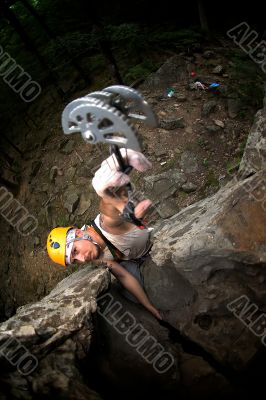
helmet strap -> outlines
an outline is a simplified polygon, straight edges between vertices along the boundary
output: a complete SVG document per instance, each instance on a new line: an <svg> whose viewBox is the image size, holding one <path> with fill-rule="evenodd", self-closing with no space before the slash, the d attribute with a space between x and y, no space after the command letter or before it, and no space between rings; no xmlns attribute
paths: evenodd
<svg viewBox="0 0 266 400"><path fill-rule="evenodd" d="M100 251L102 251L102 247L95 241L94 241L88 233L84 232L82 236L83 237L76 237L69 242L67 243L69 243L82 240L87 240L94 244L98 247Z"/></svg>

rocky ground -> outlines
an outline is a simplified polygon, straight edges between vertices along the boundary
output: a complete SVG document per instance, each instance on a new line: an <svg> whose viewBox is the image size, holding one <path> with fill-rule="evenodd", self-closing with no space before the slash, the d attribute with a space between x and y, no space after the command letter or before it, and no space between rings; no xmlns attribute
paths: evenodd
<svg viewBox="0 0 266 400"><path fill-rule="evenodd" d="M229 180L237 170L256 109L240 102L238 95L232 91L232 87L236 87L238 83L232 72L233 65L227 58L226 48L221 47L214 49L207 49L203 52L188 56L184 54L172 57L154 74L149 77L138 89L152 106L159 120L159 127L155 130L139 124L138 129L143 141L143 151L153 164L153 168L144 177L136 173L132 173L132 180L144 196L151 197L158 208L155 218L167 218L189 205L214 193ZM46 254L46 242L47 232L56 225L80 225L94 217L98 209L98 200L91 185L91 180L95 169L108 154L108 149L103 145L96 147L85 145L80 136L64 137L61 126L61 114L65 105L75 98L90 92L90 88L77 93L62 104L51 90L43 91L42 98L27 114L25 127L19 122L13 124L13 135L20 129L21 135L17 143L24 155L18 162L21 178L20 190L16 198L38 219L38 228L29 237L22 237L1 218L1 245L4 249L4 256L1 261L1 313L2 319L10 317L18 306L41 299L45 295L63 278L74 271L76 267L65 269L51 263ZM208 88L211 83L220 83L219 89L213 91ZM197 81L205 85L203 89L195 85ZM169 89L173 90L173 95L168 97Z"/></svg>

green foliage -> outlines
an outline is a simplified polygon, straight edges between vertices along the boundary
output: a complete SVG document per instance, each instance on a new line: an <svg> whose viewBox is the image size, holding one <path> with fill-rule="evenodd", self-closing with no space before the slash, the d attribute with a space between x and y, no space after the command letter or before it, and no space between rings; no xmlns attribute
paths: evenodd
<svg viewBox="0 0 266 400"><path fill-rule="evenodd" d="M150 74L158 69L159 65L156 64L151 61L147 60L130 68L124 77L125 83L129 84L139 79L146 79Z"/></svg>
<svg viewBox="0 0 266 400"><path fill-rule="evenodd" d="M197 137L197 142L200 147L203 148L205 147L206 143L204 138L200 137L198 139Z"/></svg>
<svg viewBox="0 0 266 400"><path fill-rule="evenodd" d="M197 43L201 42L203 38L201 33L188 29L182 29L180 30L162 31L156 32L152 38L152 40L155 42L161 47L165 47L170 49L173 48L180 51L189 48L193 48Z"/></svg>
<svg viewBox="0 0 266 400"><path fill-rule="evenodd" d="M34 7L38 7L38 6L40 2L40 0L31 0L31 2Z"/></svg>
<svg viewBox="0 0 266 400"><path fill-rule="evenodd" d="M227 163L226 168L228 175L231 175L239 169L239 167L242 157L238 157L236 158L235 158Z"/></svg>
<svg viewBox="0 0 266 400"><path fill-rule="evenodd" d="M215 175L214 171L213 170L209 170L208 172L207 179L205 186L208 187L219 187L219 182Z"/></svg>
<svg viewBox="0 0 266 400"><path fill-rule="evenodd" d="M147 33L145 29L136 24L123 24L116 26L112 25L108 25L105 29L105 33L107 38L108 38L113 49L118 49L122 56L132 63L132 60L137 59L137 64L144 55L149 47L149 42Z"/></svg>
<svg viewBox="0 0 266 400"><path fill-rule="evenodd" d="M124 46L128 54L144 53L148 49L150 50L158 48L168 51L173 50L178 51L196 48L197 46L203 39L202 34L192 29L184 29L176 30L170 27L168 29L163 26L152 28L142 26L137 24L130 23L127 23L116 26L112 25L108 25L105 30L108 37L114 46L118 46L120 47Z"/></svg>
<svg viewBox="0 0 266 400"><path fill-rule="evenodd" d="M97 54L95 55L90 57L89 66L88 64L89 72L93 74L95 73L98 73L105 70L106 68L106 62L102 56L103 55Z"/></svg>
<svg viewBox="0 0 266 400"><path fill-rule="evenodd" d="M241 141L240 148L240 152L239 157L241 157L242 158L245 148L247 140L247 137L246 140L245 139L242 143Z"/></svg>
<svg viewBox="0 0 266 400"><path fill-rule="evenodd" d="M108 25L105 30L105 32L109 39L114 43L127 43L128 47L134 46L137 44L140 39L142 35L141 31L138 25L134 24L125 24L127 23L116 26L112 25Z"/></svg>
<svg viewBox="0 0 266 400"><path fill-rule="evenodd" d="M209 160L206 158L204 158L202 164L204 165L202 166L208 167L209 165Z"/></svg>
<svg viewBox="0 0 266 400"><path fill-rule="evenodd" d="M59 211L56 216L56 225L59 226L68 226L69 224L69 215L63 212L61 212Z"/></svg>
<svg viewBox="0 0 266 400"><path fill-rule="evenodd" d="M73 58L88 52L89 50L94 51L98 49L97 41L95 35L91 34L86 34L79 32L71 32L64 35L56 38L50 41L46 47L44 51L46 57L54 62L61 63L65 61L69 61L69 53Z"/></svg>
<svg viewBox="0 0 266 400"><path fill-rule="evenodd" d="M262 108L264 94L263 85L265 81L265 75L258 65L241 49L234 49L227 54L231 61L230 72L233 79L233 85L230 89L231 93L238 96L243 106L250 106L258 108Z"/></svg>
<svg viewBox="0 0 266 400"><path fill-rule="evenodd" d="M187 193L183 191L179 191L178 194L178 199L182 201L183 200L187 199L189 197L189 193Z"/></svg>
<svg viewBox="0 0 266 400"><path fill-rule="evenodd" d="M210 194L210 187L213 192L213 190L217 190L219 187L220 186L219 181L217 178L214 170L210 168L207 172L206 175L206 179L204 184L203 184L199 190L199 194L201 198L204 198Z"/></svg>

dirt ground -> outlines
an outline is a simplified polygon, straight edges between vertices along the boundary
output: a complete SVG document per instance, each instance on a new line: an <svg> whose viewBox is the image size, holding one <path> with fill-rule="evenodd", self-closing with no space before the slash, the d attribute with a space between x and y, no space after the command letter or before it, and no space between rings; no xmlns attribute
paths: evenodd
<svg viewBox="0 0 266 400"><path fill-rule="evenodd" d="M61 126L61 113L67 103L87 93L89 89L72 95L64 104L57 98L45 93L37 106L31 112L36 115L35 122L23 132L19 145L24 152L24 157L20 160L21 176L20 191L16 198L38 219L38 227L29 237L22 237L1 218L0 225L2 234L0 239L3 252L0 268L3 279L1 283L2 311L2 319L11 316L19 306L42 298L63 278L79 267L64 268L53 264L46 255L46 237L50 229L57 225L79 225L88 221L97 215L98 201L91 185L94 170L108 154L108 148L104 145L96 147L85 144L79 135L73 135L68 139L63 133ZM192 190L179 190L168 198L176 207L176 212L189 205L217 191L221 185L228 181L241 157L256 109L249 108L233 117L229 115L227 100L220 92L214 93L207 89L190 90L188 86L191 81L191 71L187 71L187 78L170 85L174 92L172 97L167 97L167 87L153 92L141 87L137 88L150 103L160 122L160 127L151 129L141 124L138 129L143 142L143 152L153 164L153 168L146 175L154 175L175 169L185 172L188 182L194 185ZM196 67L196 76L207 74L212 76L214 82L219 82L221 88L230 86L231 76L226 72L227 60L221 57L214 62L225 66L225 73L217 75L212 74L213 66L207 65L202 55L198 54L193 62ZM88 206L86 210L78 215L76 211L72 213L66 208L66 193L76 192L78 198L83 194ZM182 118L184 128L165 129L161 121ZM183 171L184 154L196 156L196 164L195 169ZM213 100L217 103L215 107L208 115L203 115L203 104ZM145 190L141 174L133 172L133 180L140 189Z"/></svg>

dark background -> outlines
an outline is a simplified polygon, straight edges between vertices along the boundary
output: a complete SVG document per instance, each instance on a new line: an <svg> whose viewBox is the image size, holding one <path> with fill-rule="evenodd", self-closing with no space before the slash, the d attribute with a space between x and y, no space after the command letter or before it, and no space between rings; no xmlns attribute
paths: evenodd
<svg viewBox="0 0 266 400"><path fill-rule="evenodd" d="M171 1L167 0L158 3L140 0L132 2L119 1L51 0L0 0L0 45L42 88L42 94L33 102L25 103L18 94L0 78L0 128L2 133L0 141L0 168L9 152L10 145L9 140L17 147L30 121L36 124L35 107L41 104L48 89L52 90L56 103L65 103L79 94L81 90L89 91L115 83L133 85L144 79L151 73L157 70L164 61L172 55L185 52L188 56L207 47L221 46L221 40L226 39L232 48L236 47L232 40L226 36L227 30L244 21L258 33L258 42L265 38L265 28L263 2L255 1L246 3L227 1L216 2L212 1ZM199 13L199 4L204 11L208 29L203 29Z"/></svg>

